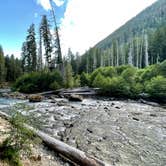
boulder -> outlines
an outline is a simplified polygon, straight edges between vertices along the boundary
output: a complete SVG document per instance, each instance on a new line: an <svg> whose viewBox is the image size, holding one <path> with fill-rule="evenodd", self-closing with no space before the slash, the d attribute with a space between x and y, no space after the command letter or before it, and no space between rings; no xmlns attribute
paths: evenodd
<svg viewBox="0 0 166 166"><path fill-rule="evenodd" d="M74 101L81 102L83 100L82 96L73 94L72 94L68 96L68 100L70 101Z"/></svg>
<svg viewBox="0 0 166 166"><path fill-rule="evenodd" d="M39 95L30 95L29 98L29 102L41 102L43 100L43 96Z"/></svg>

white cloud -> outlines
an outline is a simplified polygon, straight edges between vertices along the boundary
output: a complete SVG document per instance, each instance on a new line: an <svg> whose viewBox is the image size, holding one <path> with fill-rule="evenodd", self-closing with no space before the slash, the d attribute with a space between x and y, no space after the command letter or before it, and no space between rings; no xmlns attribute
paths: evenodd
<svg viewBox="0 0 166 166"><path fill-rule="evenodd" d="M45 10L49 10L51 7L49 1L50 0L37 0L37 3L41 5Z"/></svg>
<svg viewBox="0 0 166 166"><path fill-rule="evenodd" d="M51 9L50 2L49 0L37 0L37 3L41 5L45 10L47 10ZM64 4L64 0L53 0L54 3L58 6L60 6Z"/></svg>
<svg viewBox="0 0 166 166"><path fill-rule="evenodd" d="M5 50L4 48L4 55L9 55L9 56L13 54L15 57L20 58L21 56L21 50L11 50L13 51L9 50Z"/></svg>
<svg viewBox="0 0 166 166"><path fill-rule="evenodd" d="M63 52L67 53L66 52L69 47L75 52L78 51L82 53L90 47L94 46L98 42L104 38L123 24L137 14L142 10L157 0L100 0L69 0L64 17L61 21L61 41Z"/></svg>
<svg viewBox="0 0 166 166"><path fill-rule="evenodd" d="M56 5L58 6L62 6L64 4L64 0L53 0Z"/></svg>

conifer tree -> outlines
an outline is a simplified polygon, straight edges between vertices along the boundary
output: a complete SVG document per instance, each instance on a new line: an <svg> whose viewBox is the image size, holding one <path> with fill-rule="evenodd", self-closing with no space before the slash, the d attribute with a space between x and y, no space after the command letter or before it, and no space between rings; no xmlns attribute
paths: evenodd
<svg viewBox="0 0 166 166"><path fill-rule="evenodd" d="M28 51L27 53L29 66L29 70L32 71L36 71L37 69L37 58L36 45L35 30L35 26L33 23L28 30L28 35L26 40L27 44L27 51Z"/></svg>
<svg viewBox="0 0 166 166"><path fill-rule="evenodd" d="M5 62L3 49L1 45L0 46L0 83L4 81L5 81L6 70L5 66Z"/></svg>
<svg viewBox="0 0 166 166"><path fill-rule="evenodd" d="M66 88L72 88L74 83L73 76L73 72L71 64L68 62L67 63L65 70L65 84Z"/></svg>
<svg viewBox="0 0 166 166"><path fill-rule="evenodd" d="M50 30L48 22L46 15L43 15L40 27L41 32L43 40L43 42L45 49L46 65L49 69L51 66L51 61L52 45L52 37L50 31Z"/></svg>

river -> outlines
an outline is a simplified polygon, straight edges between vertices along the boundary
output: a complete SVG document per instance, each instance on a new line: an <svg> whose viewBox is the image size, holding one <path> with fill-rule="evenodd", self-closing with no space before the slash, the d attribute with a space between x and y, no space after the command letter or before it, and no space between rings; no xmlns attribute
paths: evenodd
<svg viewBox="0 0 166 166"><path fill-rule="evenodd" d="M112 165L121 166L166 166L166 109L160 105L152 106L129 100L124 101L112 100L108 98L94 99L88 98L83 100L83 102L69 102L67 99L53 98L51 99L47 99L42 102L36 103L31 103L25 102L29 109L28 111L22 110L23 114L34 113L36 117L42 121L41 127L43 131L58 139L59 139L92 155ZM0 99L0 106L4 103L11 103L11 100ZM2 111L8 112L9 108L3 109L0 107Z"/></svg>

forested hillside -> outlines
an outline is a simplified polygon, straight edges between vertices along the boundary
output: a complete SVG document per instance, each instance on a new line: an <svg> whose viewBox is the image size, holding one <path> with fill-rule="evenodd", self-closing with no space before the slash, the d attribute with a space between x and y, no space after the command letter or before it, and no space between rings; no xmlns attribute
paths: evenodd
<svg viewBox="0 0 166 166"><path fill-rule="evenodd" d="M80 71L84 68L88 72L92 72L96 68L102 66L117 66L127 64L135 66L139 68L143 68L149 65L161 62L166 59L166 39L166 0L159 0L151 6L146 9L117 30L95 46L85 53L86 54L82 57L82 61Z"/></svg>
<svg viewBox="0 0 166 166"><path fill-rule="evenodd" d="M127 22L126 24L122 26L106 38L97 44L96 47L103 49L110 48L113 42L113 40L118 40L119 44L130 42L131 38L135 37L139 37L144 33L146 33L150 31L153 31L162 26L166 24L166 1L164 0L158 0L158 1L143 11L135 17Z"/></svg>

